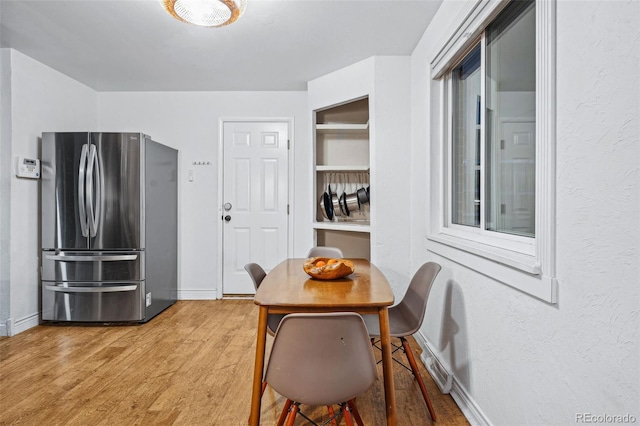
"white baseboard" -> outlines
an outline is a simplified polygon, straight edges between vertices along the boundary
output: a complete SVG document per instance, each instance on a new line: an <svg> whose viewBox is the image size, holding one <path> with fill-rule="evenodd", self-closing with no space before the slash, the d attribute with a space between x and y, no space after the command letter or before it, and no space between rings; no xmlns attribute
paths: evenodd
<svg viewBox="0 0 640 426"><path fill-rule="evenodd" d="M13 320L9 318L5 321L1 323L0 324L0 336L11 336L12 328L12 324Z"/></svg>
<svg viewBox="0 0 640 426"><path fill-rule="evenodd" d="M178 300L214 300L218 299L216 290L178 290L177 297Z"/></svg>
<svg viewBox="0 0 640 426"><path fill-rule="evenodd" d="M40 324L39 323L40 313L35 313L17 320L11 318L7 319L4 323L0 324L0 336L13 336L36 326Z"/></svg>
<svg viewBox="0 0 640 426"><path fill-rule="evenodd" d="M450 373L436 354L437 353L432 347L420 331L413 336L418 344L423 349L421 359L427 370L442 392L450 394L460 409L471 425L476 426L490 426L491 424L488 419L466 389L460 383L453 374Z"/></svg>
<svg viewBox="0 0 640 426"><path fill-rule="evenodd" d="M20 333L34 327L38 326L40 322L40 313L38 312L14 321L13 326L13 335Z"/></svg>

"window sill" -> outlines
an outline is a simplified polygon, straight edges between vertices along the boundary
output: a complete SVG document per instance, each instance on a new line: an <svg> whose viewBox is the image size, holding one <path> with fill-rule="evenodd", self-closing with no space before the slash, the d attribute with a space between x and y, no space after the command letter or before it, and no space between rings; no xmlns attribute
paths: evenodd
<svg viewBox="0 0 640 426"><path fill-rule="evenodd" d="M482 274L547 302L556 304L557 294L557 280L553 277L543 275L540 263L535 257L516 252L487 245L444 234L426 235L427 250L432 252Z"/></svg>
<svg viewBox="0 0 640 426"><path fill-rule="evenodd" d="M511 267L532 275L540 275L541 268L539 263L535 257L514 251L489 245L459 237L445 234L428 235L426 239L445 245L482 257L497 263Z"/></svg>

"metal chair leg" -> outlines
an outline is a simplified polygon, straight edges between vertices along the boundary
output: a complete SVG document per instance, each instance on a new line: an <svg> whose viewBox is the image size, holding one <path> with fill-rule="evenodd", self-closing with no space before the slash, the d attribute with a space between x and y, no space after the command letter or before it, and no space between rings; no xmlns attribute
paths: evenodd
<svg viewBox="0 0 640 426"><path fill-rule="evenodd" d="M400 337L405 353L414 375L415 376L421 390L422 395L424 399L431 417L434 422L436 421L436 416L431 402L428 394L423 380L420 374L414 357L411 349L408 342L404 337Z"/></svg>

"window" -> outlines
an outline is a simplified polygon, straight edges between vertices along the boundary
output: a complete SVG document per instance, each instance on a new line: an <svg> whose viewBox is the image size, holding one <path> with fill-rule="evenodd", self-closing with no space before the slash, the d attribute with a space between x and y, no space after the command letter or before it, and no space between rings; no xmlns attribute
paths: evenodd
<svg viewBox="0 0 640 426"><path fill-rule="evenodd" d="M451 188L452 208L451 222L456 224L479 227L481 222L480 208L481 204L480 184L481 150L481 115L480 110L482 102L481 89L481 50L478 44L451 73L452 99L453 106L452 117L452 184Z"/></svg>
<svg viewBox="0 0 640 426"><path fill-rule="evenodd" d="M431 181L443 183L432 188L440 196L432 197L428 249L542 299L553 302L556 296L555 257L555 0L541 1L530 0L498 1L467 0L451 28L455 31L431 60L433 82L430 101L433 111L431 141L437 148L431 151Z"/></svg>
<svg viewBox="0 0 640 426"><path fill-rule="evenodd" d="M484 231L496 232L531 238L535 236L535 8L533 1L517 1L506 7L481 35L480 40L450 73L448 79L451 89L451 185L449 189L451 196L450 223L474 227Z"/></svg>

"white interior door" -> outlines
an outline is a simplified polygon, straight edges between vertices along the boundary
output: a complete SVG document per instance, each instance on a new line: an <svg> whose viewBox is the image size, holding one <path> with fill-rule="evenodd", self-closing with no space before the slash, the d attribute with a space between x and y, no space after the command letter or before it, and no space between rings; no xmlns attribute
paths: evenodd
<svg viewBox="0 0 640 426"><path fill-rule="evenodd" d="M288 256L288 122L224 122L223 127L223 229L223 295L242 295L255 293L253 284L243 266L251 262L259 263L267 272Z"/></svg>

